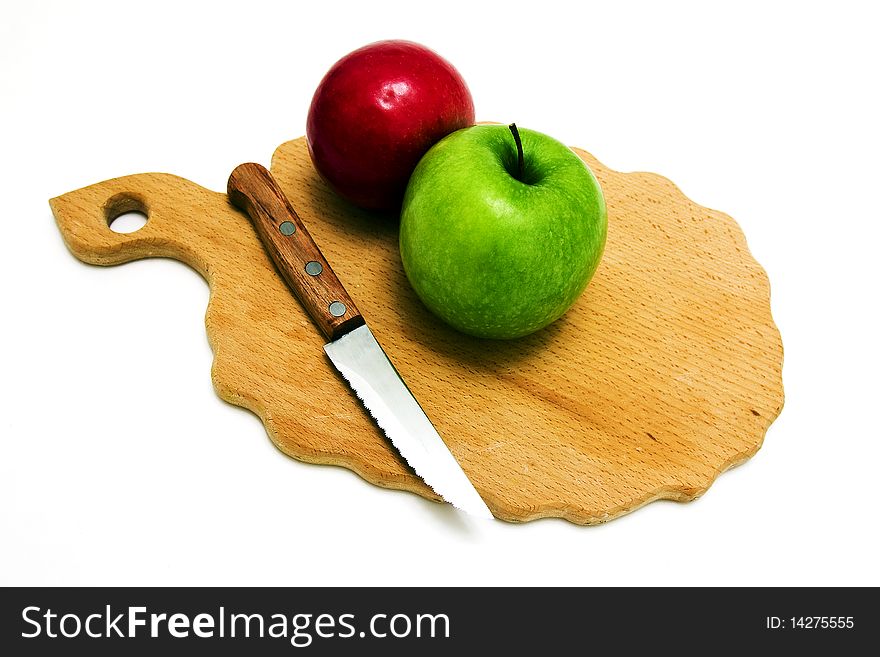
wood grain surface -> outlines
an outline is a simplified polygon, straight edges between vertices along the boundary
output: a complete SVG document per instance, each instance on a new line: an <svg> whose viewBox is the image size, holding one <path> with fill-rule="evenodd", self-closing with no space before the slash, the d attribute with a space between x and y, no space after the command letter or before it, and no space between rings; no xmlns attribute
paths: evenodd
<svg viewBox="0 0 880 657"><path fill-rule="evenodd" d="M357 210L336 197L317 177L302 138L279 146L272 159L273 174L409 386L496 517L513 522L556 516L581 524L602 523L656 499L691 500L703 493L722 471L754 455L783 404L781 339L770 313L768 277L751 256L740 228L728 215L694 204L670 181L655 174L614 172L576 148L600 181L608 204L609 235L603 261L585 293L563 318L536 334L506 343L467 337L445 326L423 307L406 281L398 254L396 222ZM371 483L437 498L406 466L323 355L321 334L275 270L246 215L232 206L227 197L170 174L151 173L112 179L50 200L61 234L72 253L87 263L110 265L159 255L185 261L205 277L212 290L205 323L214 354L212 378L219 397L257 413L277 447L298 460L349 467ZM111 219L134 208L147 213L148 224L132 234L118 234L107 228Z"/></svg>

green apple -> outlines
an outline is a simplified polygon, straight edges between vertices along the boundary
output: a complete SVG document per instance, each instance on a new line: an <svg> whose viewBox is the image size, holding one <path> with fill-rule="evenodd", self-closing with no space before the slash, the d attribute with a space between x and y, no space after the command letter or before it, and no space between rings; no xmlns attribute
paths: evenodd
<svg viewBox="0 0 880 657"><path fill-rule="evenodd" d="M456 131L435 144L420 160L409 180L401 209L400 250L405 273L418 296L431 311L458 330L479 337L504 339L520 337L541 329L565 313L588 285L602 256L607 232L606 204L598 182L584 162L564 144L540 132L502 125L478 125Z"/></svg>

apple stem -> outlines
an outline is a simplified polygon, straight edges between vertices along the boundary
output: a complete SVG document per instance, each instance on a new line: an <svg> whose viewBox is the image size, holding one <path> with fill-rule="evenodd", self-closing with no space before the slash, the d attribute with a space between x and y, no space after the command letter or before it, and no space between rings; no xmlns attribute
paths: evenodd
<svg viewBox="0 0 880 657"><path fill-rule="evenodd" d="M524 159L523 147L518 129L515 123L511 123L509 127L514 139L517 148L518 156L518 172L516 176L518 180L522 181L523 177Z"/></svg>

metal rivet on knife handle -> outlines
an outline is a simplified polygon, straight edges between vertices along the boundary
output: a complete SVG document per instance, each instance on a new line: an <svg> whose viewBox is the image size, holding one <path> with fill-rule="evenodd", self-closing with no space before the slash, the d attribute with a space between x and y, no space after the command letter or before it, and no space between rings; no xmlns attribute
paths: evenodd
<svg viewBox="0 0 880 657"><path fill-rule="evenodd" d="M363 317L313 240L305 226L268 170L258 164L248 163L239 166L231 173L228 183L229 200L248 214L257 234L285 280L323 334L332 341L364 324ZM316 269L321 275L313 274Z"/></svg>

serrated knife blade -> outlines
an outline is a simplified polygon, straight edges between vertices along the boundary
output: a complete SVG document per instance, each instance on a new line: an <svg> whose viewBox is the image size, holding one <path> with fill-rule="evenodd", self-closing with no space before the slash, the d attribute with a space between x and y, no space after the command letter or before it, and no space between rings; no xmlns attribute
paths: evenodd
<svg viewBox="0 0 880 657"><path fill-rule="evenodd" d="M249 215L259 237L283 277L318 327L330 341L323 350L397 450L417 474L439 495L454 506L478 517L492 519L493 515L394 367L366 324L362 316L271 174L262 165L247 163L238 166L229 177L228 194L231 202Z"/></svg>
<svg viewBox="0 0 880 657"><path fill-rule="evenodd" d="M324 350L337 369L347 381L389 439L417 474L437 493L453 505L476 516L492 519L492 514L394 367L366 324L323 346Z"/></svg>

